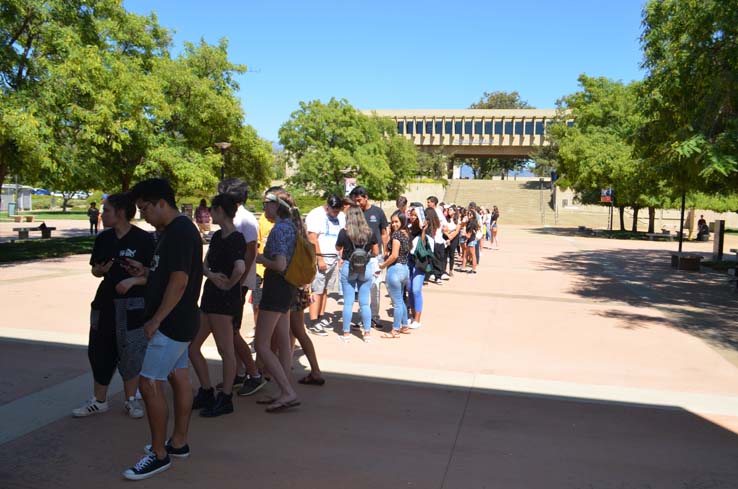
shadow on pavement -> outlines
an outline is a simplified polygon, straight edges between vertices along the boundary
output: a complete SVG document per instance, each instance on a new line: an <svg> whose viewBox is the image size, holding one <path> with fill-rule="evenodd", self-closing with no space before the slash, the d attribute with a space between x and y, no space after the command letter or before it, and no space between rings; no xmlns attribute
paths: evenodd
<svg viewBox="0 0 738 489"><path fill-rule="evenodd" d="M636 306L664 308L670 317L669 324L673 327L687 332L726 348L738 350L738 328L735 321L738 316L738 304L733 287L729 284L727 275L710 271L693 272L676 270L670 266L670 252L650 249L613 249L609 250L587 250L563 253L543 260L541 269L562 272L575 276L574 286L570 292L590 299L620 301ZM640 320L654 320L643 316Z"/></svg>
<svg viewBox="0 0 738 489"><path fill-rule="evenodd" d="M135 487L204 487L337 488L613 488L734 488L738 483L738 436L687 410L541 395L520 395L516 393L330 374L324 387L297 386L303 405L280 414L268 414L250 398L237 398L235 413L212 420L193 415L189 440L194 454L187 460L174 460L172 469ZM37 488L130 487L119 474L142 455L142 446L149 442L146 421L125 418L120 395L115 398L108 413L85 419L64 418L0 446L0 479L4 489ZM44 347L49 362L73 350L83 356L80 348L38 343L30 347ZM41 366L45 358L25 356L27 367ZM212 380L220 379L220 363L211 363Z"/></svg>

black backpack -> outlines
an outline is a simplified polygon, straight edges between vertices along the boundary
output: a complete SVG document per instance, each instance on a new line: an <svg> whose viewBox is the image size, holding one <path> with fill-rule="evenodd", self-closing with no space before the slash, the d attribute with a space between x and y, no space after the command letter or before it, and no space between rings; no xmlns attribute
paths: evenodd
<svg viewBox="0 0 738 489"><path fill-rule="evenodd" d="M366 267L370 259L370 255L368 251L366 251L364 247L357 247L354 243L354 249L349 257L349 274L365 275Z"/></svg>

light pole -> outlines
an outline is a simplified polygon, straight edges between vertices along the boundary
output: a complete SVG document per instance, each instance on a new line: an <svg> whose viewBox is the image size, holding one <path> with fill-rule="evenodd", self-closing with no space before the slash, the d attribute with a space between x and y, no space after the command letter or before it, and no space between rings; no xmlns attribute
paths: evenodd
<svg viewBox="0 0 738 489"><path fill-rule="evenodd" d="M231 143L227 142L216 142L214 145L220 149L222 161L221 168L221 180L224 180L225 176L225 152L231 145Z"/></svg>

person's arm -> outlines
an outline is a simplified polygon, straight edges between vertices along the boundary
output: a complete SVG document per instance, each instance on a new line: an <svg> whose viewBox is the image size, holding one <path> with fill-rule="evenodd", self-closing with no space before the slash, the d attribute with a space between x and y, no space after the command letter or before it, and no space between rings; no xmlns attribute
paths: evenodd
<svg viewBox="0 0 738 489"><path fill-rule="evenodd" d="M240 282L245 270L245 264L244 260L235 260L233 270L231 276L227 278L227 279L223 285L222 290L229 290L233 287Z"/></svg>
<svg viewBox="0 0 738 489"><path fill-rule="evenodd" d="M400 241L396 239L392 239L392 251L390 255L386 257L383 263L378 268L382 269L386 268L396 262L399 256L400 245Z"/></svg>
<svg viewBox="0 0 738 489"><path fill-rule="evenodd" d="M256 263L263 265L265 268L270 269L276 271L280 273L284 271L287 267L287 258L283 255L276 255L273 260L266 257L262 254L258 254L256 257Z"/></svg>
<svg viewBox="0 0 738 489"><path fill-rule="evenodd" d="M169 276L169 280L163 296L162 301L155 313L144 325L144 331L147 338L151 339L160 326L162 321L169 315L177 304L181 299L186 289L189 278L188 273L181 271L173 271Z"/></svg>
<svg viewBox="0 0 738 489"><path fill-rule="evenodd" d="M245 270L244 270L242 279L246 279L245 274L246 276L254 265L255 267L255 260L257 253L257 241L251 241L246 244L246 251L244 257Z"/></svg>
<svg viewBox="0 0 738 489"><path fill-rule="evenodd" d="M379 252L379 245L376 243L372 245L371 251L371 255L374 257L378 256Z"/></svg>
<svg viewBox="0 0 738 489"><path fill-rule="evenodd" d="M381 240L383 249L386 249L387 245L389 241L389 234L386 226L381 231ZM374 254L376 255L375 256L379 253L378 252Z"/></svg>
<svg viewBox="0 0 738 489"><path fill-rule="evenodd" d="M91 271L92 275L99 278L104 276L110 269L113 263L112 259L105 262L97 263L91 267Z"/></svg>
<svg viewBox="0 0 738 489"><path fill-rule="evenodd" d="M144 286L147 282L147 277L130 277L122 280L116 285L115 289L118 294L123 295L127 293L132 287L137 286Z"/></svg>
<svg viewBox="0 0 738 489"><path fill-rule="evenodd" d="M316 253L317 263L318 268L321 272L325 272L327 266L321 253L319 242L319 234L312 232L308 232L307 235L309 241L314 245Z"/></svg>

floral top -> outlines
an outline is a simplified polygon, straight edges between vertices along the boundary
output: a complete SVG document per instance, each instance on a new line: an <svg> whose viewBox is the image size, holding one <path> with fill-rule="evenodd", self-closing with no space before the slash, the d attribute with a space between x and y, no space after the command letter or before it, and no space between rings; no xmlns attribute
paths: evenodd
<svg viewBox="0 0 738 489"><path fill-rule="evenodd" d="M410 251L410 241L408 236L404 233L398 230L398 231L393 232L388 243L388 251L392 254L392 248L394 240L396 240L400 243L400 247L396 263L407 264L409 251Z"/></svg>
<svg viewBox="0 0 738 489"><path fill-rule="evenodd" d="M288 266L290 262L295 249L296 239L296 231L295 226L291 223L289 219L278 219L275 223L268 236L266 244L263 253L268 259L274 259L278 254L286 257Z"/></svg>

